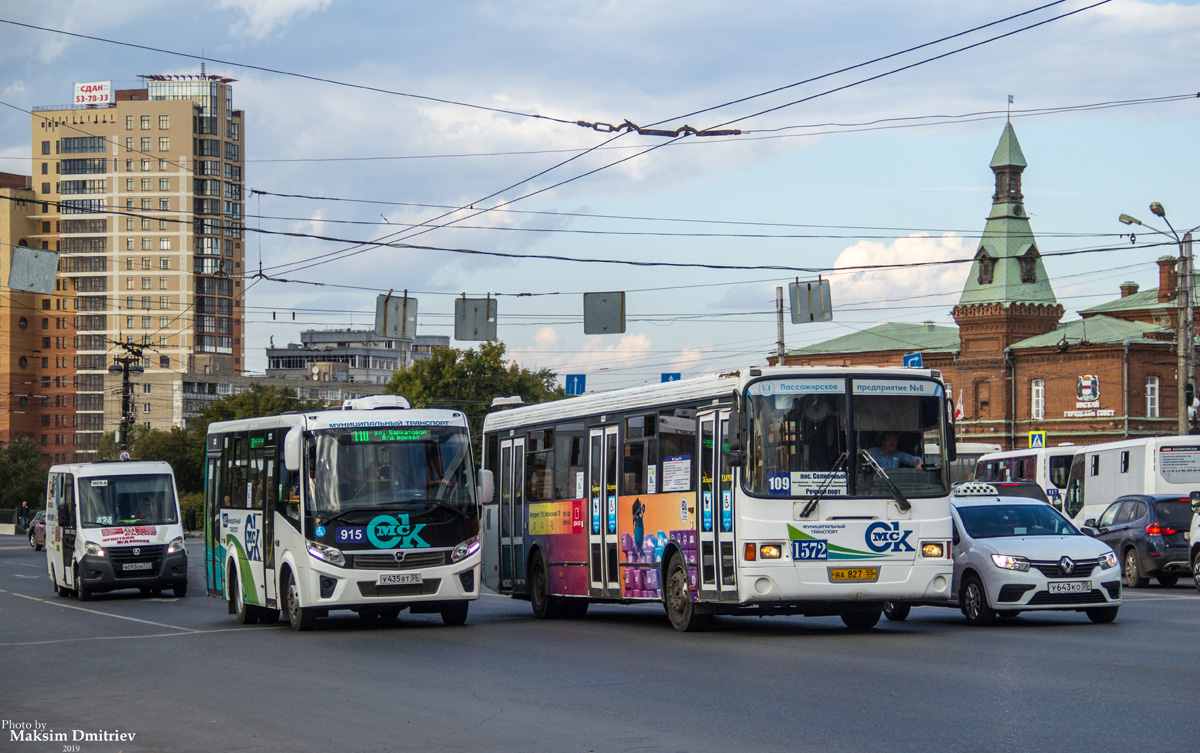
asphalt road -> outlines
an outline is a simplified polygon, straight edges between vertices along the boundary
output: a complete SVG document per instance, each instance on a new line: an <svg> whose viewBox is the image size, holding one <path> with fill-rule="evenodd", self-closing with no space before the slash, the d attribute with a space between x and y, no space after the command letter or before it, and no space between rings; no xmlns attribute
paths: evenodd
<svg viewBox="0 0 1200 753"><path fill-rule="evenodd" d="M1200 746L1200 595L1188 585L1130 591L1116 623L1094 626L1080 613L1027 614L992 628L969 628L953 609L917 608L909 619L855 635L836 618L718 618L710 633L677 634L658 607L596 607L582 620L537 622L526 603L488 594L475 604L465 627L445 628L437 615L402 615L398 621L362 623L353 613L335 613L310 633L295 634L284 625L239 627L222 602L203 596L200 543L191 541L191 590L187 599L141 597L136 591L99 596L87 603L53 596L43 558L18 537L0 536L0 751L74 753L109 751L661 751L1102 751L1107 750L1192 751ZM23 725L67 736L67 741L28 742L12 736ZM77 730L95 735L134 734L121 741L73 740Z"/></svg>

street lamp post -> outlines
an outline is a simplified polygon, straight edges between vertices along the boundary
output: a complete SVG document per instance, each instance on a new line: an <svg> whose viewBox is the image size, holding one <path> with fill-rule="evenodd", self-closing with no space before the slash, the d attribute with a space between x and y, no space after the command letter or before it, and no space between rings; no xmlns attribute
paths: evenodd
<svg viewBox="0 0 1200 753"><path fill-rule="evenodd" d="M1149 207L1152 213L1162 219L1170 230L1169 234L1157 228L1150 226L1127 214L1120 214L1119 221L1125 224L1145 227L1152 231L1173 239L1179 247L1179 261L1177 267L1177 290L1176 294L1177 316L1177 373L1178 433L1183 436L1189 433L1189 413L1188 386L1194 379L1195 362L1194 355L1193 273L1192 260L1192 233L1200 227L1187 231L1181 238L1167 218L1163 205L1159 202L1152 202Z"/></svg>

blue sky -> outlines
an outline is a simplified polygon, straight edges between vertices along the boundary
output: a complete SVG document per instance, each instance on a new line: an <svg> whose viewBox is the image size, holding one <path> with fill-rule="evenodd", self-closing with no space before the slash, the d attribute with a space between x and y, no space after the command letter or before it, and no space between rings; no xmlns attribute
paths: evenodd
<svg viewBox="0 0 1200 753"><path fill-rule="evenodd" d="M427 246L581 258L820 268L971 258L989 208L993 184L988 164L1002 129L1008 95L1025 158L1024 200L1065 316L1117 296L1122 280L1157 286L1155 258L1176 249L1121 240L1120 212L1151 220L1148 203L1160 200L1178 231L1199 224L1197 125L1200 60L1200 12L1195 3L1108 2L1059 20L1049 20L1092 3L1067 2L924 49L702 114L689 114L819 76L1036 8L1039 2L655 2L354 2L330 0L229 0L189 3L40 1L6 6L0 18L207 57L206 71L235 78L235 105L246 112L246 188L268 193L246 200L248 227L349 239L373 239L444 214L433 206L505 207L409 239ZM450 335L454 295L499 296L500 337L523 366L587 375L590 390L658 381L660 372L697 373L759 363L775 348L774 288L806 272L621 266L380 248L301 270L302 260L348 248L347 244L300 237L248 234L247 267L326 286L258 280L247 291L247 363L252 371L265 368L264 347L297 340L300 328L370 327L377 292L409 290L419 301L421 333ZM139 86L138 74L199 73L200 61L0 23L0 170L29 173L29 108L69 103L74 82L111 80L115 89ZM792 348L889 321L950 323L966 264L852 274L832 272L835 323L785 327ZM627 290L627 333L589 338L582 333L582 292ZM590 153L615 136L574 125L577 121L741 128L746 136L678 140L627 134ZM426 97L397 96L240 67L237 63ZM1189 95L1193 98L1069 112L1062 108ZM1054 252L1125 245L1122 251L1053 257ZM945 53L947 57L861 84L856 82ZM540 177L533 177L578 153L583 156ZM953 53L1008 31L1011 36ZM282 198L271 194L305 194L321 200Z"/></svg>

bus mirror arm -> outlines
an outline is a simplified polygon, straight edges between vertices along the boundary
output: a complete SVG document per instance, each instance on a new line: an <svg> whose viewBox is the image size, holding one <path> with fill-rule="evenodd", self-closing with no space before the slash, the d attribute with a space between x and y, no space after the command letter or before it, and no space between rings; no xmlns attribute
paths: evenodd
<svg viewBox="0 0 1200 753"><path fill-rule="evenodd" d="M740 453L744 455L745 444L743 438L743 427L742 414L739 410L735 409L730 411L727 421L726 431L727 431L726 441L728 454L732 457Z"/></svg>

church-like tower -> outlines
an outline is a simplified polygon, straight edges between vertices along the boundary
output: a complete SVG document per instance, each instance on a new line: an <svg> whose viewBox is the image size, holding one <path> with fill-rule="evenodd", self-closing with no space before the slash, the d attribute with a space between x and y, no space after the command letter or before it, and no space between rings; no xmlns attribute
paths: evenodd
<svg viewBox="0 0 1200 753"><path fill-rule="evenodd" d="M992 207L960 300L952 313L960 332L960 359L996 359L1012 343L1054 330L1065 310L1057 301L1041 259L1023 203L1021 176L1027 164L1011 123L1007 122L990 164L995 177L995 190Z"/></svg>

